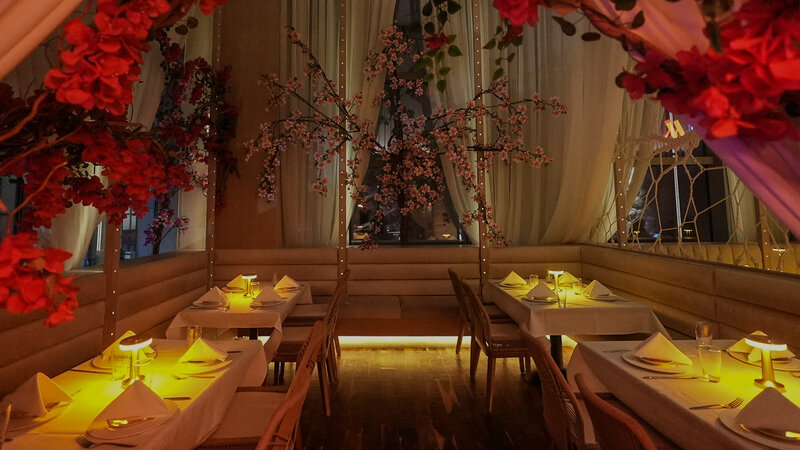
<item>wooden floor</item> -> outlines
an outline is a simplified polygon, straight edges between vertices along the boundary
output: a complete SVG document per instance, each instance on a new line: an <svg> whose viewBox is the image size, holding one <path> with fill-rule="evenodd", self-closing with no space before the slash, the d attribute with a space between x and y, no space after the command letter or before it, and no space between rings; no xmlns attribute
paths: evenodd
<svg viewBox="0 0 800 450"><path fill-rule="evenodd" d="M340 363L340 378L332 400L332 416L325 420L316 375L304 407L301 426L305 447L312 449L549 449L550 441L545 429L541 409L541 392L538 384L524 381L520 374L517 360L498 360L493 413L489 415L484 413L486 361L482 358L475 386L469 383L469 348L463 349L459 358L451 347L426 349L344 350ZM667 443L658 447L671 448Z"/></svg>

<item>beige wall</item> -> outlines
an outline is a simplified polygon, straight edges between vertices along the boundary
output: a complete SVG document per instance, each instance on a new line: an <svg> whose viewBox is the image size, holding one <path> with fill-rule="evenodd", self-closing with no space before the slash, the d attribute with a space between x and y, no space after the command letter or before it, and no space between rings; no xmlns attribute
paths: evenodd
<svg viewBox="0 0 800 450"><path fill-rule="evenodd" d="M279 73L280 44L283 37L281 18L281 0L237 0L226 4L220 9L221 29L221 64L233 66L231 99L239 111L237 134L230 147L239 158L240 177L229 177L226 195L226 207L217 213L215 241L216 248L273 248L281 246L282 239L280 202L269 204L257 197L256 178L261 168L262 157L256 157L248 163L244 162L244 149L242 142L254 138L262 122L276 119L277 111L265 111L267 91L255 83L262 74Z"/></svg>

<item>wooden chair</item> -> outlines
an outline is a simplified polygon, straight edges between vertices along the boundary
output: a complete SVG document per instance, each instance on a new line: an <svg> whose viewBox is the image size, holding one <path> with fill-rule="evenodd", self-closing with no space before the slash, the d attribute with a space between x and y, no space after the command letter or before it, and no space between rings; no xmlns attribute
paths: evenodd
<svg viewBox="0 0 800 450"><path fill-rule="evenodd" d="M515 324L504 324L492 323L484 306L470 287L462 283L462 289L469 301L473 334L473 341L471 346L470 369L470 381L474 382L481 350L486 354L488 359L487 366L486 407L488 412L492 412L493 388L493 382L497 358L519 358L521 373L530 374L530 366L529 359L531 352L522 342L519 337L519 326Z"/></svg>
<svg viewBox="0 0 800 450"><path fill-rule="evenodd" d="M583 407L572 392L568 383L547 349L541 341L527 332L523 330L519 333L527 347L531 350L541 383L543 410L546 428L552 440L551 448L562 450L583 449L594 447L587 444L587 434L589 443L594 441L590 422L587 421Z"/></svg>
<svg viewBox="0 0 800 450"><path fill-rule="evenodd" d="M458 303L461 325L456 347L456 354L459 355L464 335L469 331L471 339L474 339L469 311L469 302L465 295L463 286L466 284L463 279L450 267L448 271L451 281L456 299ZM514 321L498 307L493 304L483 304L486 309L492 323L514 323Z"/></svg>
<svg viewBox="0 0 800 450"><path fill-rule="evenodd" d="M325 303L318 303L316 304L308 304L296 305L283 322L283 326L310 326L315 322L319 320L324 320L329 305ZM333 343L337 357L341 357L341 348L338 335L334 331L333 339ZM347 270L337 279L337 288L348 280L351 271Z"/></svg>
<svg viewBox="0 0 800 450"><path fill-rule="evenodd" d="M300 436L300 418L302 407L308 391L316 360L325 340L325 331L322 321L315 323L300 350L299 362L292 382L288 389L281 387L243 387L238 389L220 425L211 437L196 448L202 449L287 449L302 448Z"/></svg>
<svg viewBox="0 0 800 450"><path fill-rule="evenodd" d="M322 350L317 358L319 382L326 416L330 416L331 410L330 393L332 382L336 378L335 353L333 342L339 307L345 295L346 281L350 271L346 271L337 286L333 297L329 303L323 323L325 327L325 339ZM297 326L285 326L281 342L273 359L274 365L274 378L276 385L282 380L284 364L288 362L296 362L298 358L298 349L311 331L311 327Z"/></svg>
<svg viewBox="0 0 800 450"><path fill-rule="evenodd" d="M592 423L598 444L601 449L616 450L653 450L657 448L643 427L634 419L602 399L589 389L581 373L575 375L575 380L584 401Z"/></svg>

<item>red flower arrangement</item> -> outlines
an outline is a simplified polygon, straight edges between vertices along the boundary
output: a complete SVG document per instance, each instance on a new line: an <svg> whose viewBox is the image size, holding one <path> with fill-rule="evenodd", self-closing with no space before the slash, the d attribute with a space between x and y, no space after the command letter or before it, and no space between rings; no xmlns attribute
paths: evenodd
<svg viewBox="0 0 800 450"><path fill-rule="evenodd" d="M539 21L538 9L539 5L546 6L545 0L493 0L493 7L498 9L502 18L508 20L512 26L520 30L517 34L521 33L521 28L526 22L533 27Z"/></svg>

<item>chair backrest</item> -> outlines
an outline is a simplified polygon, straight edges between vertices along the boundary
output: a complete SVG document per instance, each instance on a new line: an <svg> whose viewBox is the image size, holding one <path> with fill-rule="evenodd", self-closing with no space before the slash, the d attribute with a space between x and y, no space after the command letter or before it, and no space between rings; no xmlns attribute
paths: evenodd
<svg viewBox="0 0 800 450"><path fill-rule="evenodd" d="M465 298L465 294L463 290L463 284L465 284L459 275L451 268L449 268L448 272L453 288L454 293L458 304L460 316L467 324L471 324L471 320L469 312L468 300Z"/></svg>
<svg viewBox="0 0 800 450"><path fill-rule="evenodd" d="M585 445L583 422L578 406L578 402L569 385L547 349L538 339L522 329L520 333L523 341L531 351L541 381L543 410L546 428L556 448L563 450L568 450L573 448L584 449Z"/></svg>
<svg viewBox="0 0 800 450"><path fill-rule="evenodd" d="M350 271L348 268L339 278L333 295L327 309L325 319L325 324L327 331L327 337L329 341L334 335L340 306L346 295L347 281L350 275Z"/></svg>
<svg viewBox="0 0 800 450"><path fill-rule="evenodd" d="M655 450L656 447L643 427L634 419L597 396L587 385L581 373L575 375L575 380L583 398L592 422L598 445L603 449L624 450Z"/></svg>
<svg viewBox="0 0 800 450"><path fill-rule="evenodd" d="M298 354L298 361L295 374L284 399L275 411L259 441L256 448L260 450L271 449L293 449L295 445L302 407L307 394L318 355L321 350L326 336L322 321L315 322L307 339L302 346Z"/></svg>
<svg viewBox="0 0 800 450"><path fill-rule="evenodd" d="M468 284L460 280L462 289L468 302L470 308L471 318L471 323L473 330L475 339L486 348L493 346L491 335L491 322L488 313L479 298Z"/></svg>

